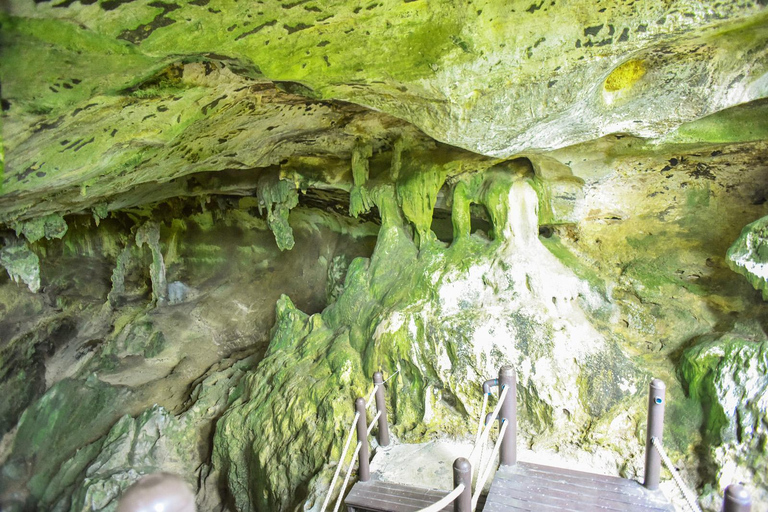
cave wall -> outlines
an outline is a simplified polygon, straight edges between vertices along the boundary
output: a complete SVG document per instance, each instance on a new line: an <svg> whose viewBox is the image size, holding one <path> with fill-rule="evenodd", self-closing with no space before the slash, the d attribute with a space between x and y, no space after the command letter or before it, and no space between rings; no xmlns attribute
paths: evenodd
<svg viewBox="0 0 768 512"><path fill-rule="evenodd" d="M7 272L0 280L0 394L0 507L4 510L115 510L119 493L143 474L164 469L182 475L196 490L200 510L320 510L356 397L367 393L372 372L385 372L393 432L401 442L471 437L480 407L479 384L505 363L516 366L520 381L520 442L532 450L580 457L610 473L633 479L642 472L645 388L652 375L667 381L669 401L665 445L705 508L716 511L724 485L745 482L759 511L768 510L768 412L766 198L768 194L767 26L762 2L447 2L382 0L378 2L168 2L9 2L0 16L3 168L0 202L0 263Z"/></svg>

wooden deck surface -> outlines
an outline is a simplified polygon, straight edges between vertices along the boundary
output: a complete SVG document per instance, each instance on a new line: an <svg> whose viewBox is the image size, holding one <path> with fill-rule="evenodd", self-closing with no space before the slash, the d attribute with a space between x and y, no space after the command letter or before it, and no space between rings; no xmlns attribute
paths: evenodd
<svg viewBox="0 0 768 512"><path fill-rule="evenodd" d="M491 512L674 512L674 508L659 491L649 491L636 481L614 477L540 465L531 463L518 462L515 466L503 466L497 471L487 496L481 496L478 511ZM449 493L449 491L402 485L376 480L357 482L344 501L351 512L414 512L433 504ZM453 512L455 506L451 504L441 510L445 512Z"/></svg>
<svg viewBox="0 0 768 512"><path fill-rule="evenodd" d="M513 466L503 466L499 468L493 481L483 512L531 511L542 512L564 511L585 512L631 511L636 512L674 512L674 508L659 491L649 491L636 481L528 463L519 462Z"/></svg>
<svg viewBox="0 0 768 512"><path fill-rule="evenodd" d="M448 494L450 491L422 488L384 482L377 480L373 480L366 482L357 482L344 501L350 512L376 511L393 512L412 512L417 511L435 503ZM453 512L453 503L441 510L445 512Z"/></svg>

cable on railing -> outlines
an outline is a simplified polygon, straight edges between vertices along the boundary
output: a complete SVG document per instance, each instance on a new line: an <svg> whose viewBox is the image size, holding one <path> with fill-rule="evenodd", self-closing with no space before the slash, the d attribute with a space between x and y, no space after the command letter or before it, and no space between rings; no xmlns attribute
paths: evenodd
<svg viewBox="0 0 768 512"><path fill-rule="evenodd" d="M475 441L475 446L479 442L481 434L483 429L487 406L488 402L488 398L491 393L483 393L484 396L479 420L478 425L477 433Z"/></svg>
<svg viewBox="0 0 768 512"><path fill-rule="evenodd" d="M470 464L471 462L474 467L473 461L479 446L483 446L487 439L494 422L498 416L499 412L509 389L507 386L502 386L502 391L499 397L498 402L491 415L491 417L481 435L479 444L476 443L469 457Z"/></svg>
<svg viewBox="0 0 768 512"><path fill-rule="evenodd" d="M344 497L344 491L348 485L352 470L357 459L359 453L362 446L362 442L358 442L356 448L344 479L343 484L336 503L333 512L338 512Z"/></svg>
<svg viewBox="0 0 768 512"><path fill-rule="evenodd" d="M472 505L471 510L474 511L476 509L479 498L493 468L495 460L499 452L504 435L509 423L509 421L505 418L502 423L497 440L492 451L491 456L481 476L476 483L475 488L475 493L472 497Z"/></svg>
<svg viewBox="0 0 768 512"><path fill-rule="evenodd" d="M359 418L359 413L356 412L347 436L344 447L335 472L330 485L329 490L320 512L324 512L329 502L342 467L354 432L355 432L357 422Z"/></svg>
<svg viewBox="0 0 768 512"><path fill-rule="evenodd" d="M691 510L695 512L701 512L694 494L681 479L677 470L667 455L660 441L657 437L651 437L652 444L659 453L662 460L669 471Z"/></svg>
<svg viewBox="0 0 768 512"><path fill-rule="evenodd" d="M416 512L439 512L449 504L453 502L465 489L463 482L456 487L447 495L439 501L425 508L419 510Z"/></svg>
<svg viewBox="0 0 768 512"><path fill-rule="evenodd" d="M366 410L372 404L376 393L379 388L379 384L375 385L367 400L366 401Z"/></svg>
<svg viewBox="0 0 768 512"><path fill-rule="evenodd" d="M340 471L343 466L344 460L348 451L353 433L355 432L356 426L360 416L358 412L355 412L355 415L351 424L340 459L330 485L328 492L320 512L325 512L334 490ZM370 406L380 385L375 385L366 402L366 409ZM368 428L368 434L370 435L373 426L381 415L379 410ZM350 468L354 465L354 461L357 455L355 456L350 464ZM343 489L346 488L346 484L342 489L341 495L343 493Z"/></svg>
<svg viewBox="0 0 768 512"><path fill-rule="evenodd" d="M377 423L378 420L381 415L381 411L377 411L377 413L371 421L367 429L367 434L370 435L373 428Z"/></svg>
<svg viewBox="0 0 768 512"><path fill-rule="evenodd" d="M398 369L384 381L384 385L385 384L390 380L396 376L400 371L400 369Z"/></svg>

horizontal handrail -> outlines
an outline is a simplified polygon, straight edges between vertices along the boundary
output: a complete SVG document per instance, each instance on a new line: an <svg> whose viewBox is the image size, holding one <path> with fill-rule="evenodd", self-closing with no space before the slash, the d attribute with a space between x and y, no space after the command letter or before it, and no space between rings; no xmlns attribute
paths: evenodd
<svg viewBox="0 0 768 512"><path fill-rule="evenodd" d="M463 493L465 489L465 485L463 483L455 487L454 490L439 501L425 508L421 509L416 512L438 512L440 511L449 504L453 502Z"/></svg>
<svg viewBox="0 0 768 512"><path fill-rule="evenodd" d="M362 447L362 443L358 442L352 459L350 463L340 492L333 512L338 512L344 497L344 489L346 489L351 475L352 470Z"/></svg>
<svg viewBox="0 0 768 512"><path fill-rule="evenodd" d="M351 442L352 436L356 429L356 425L360 414L356 412L350 427L340 459L330 485L327 495L321 508L321 512L324 512L329 502L339 475L350 444Z"/></svg>
<svg viewBox="0 0 768 512"><path fill-rule="evenodd" d="M484 470L482 471L481 476L476 483L475 488L475 492L472 498L471 510L475 511L480 496L493 468L495 460L498 454L507 428L510 423L505 419L503 419L497 440L491 453L490 458ZM482 459L479 463L482 464Z"/></svg>
<svg viewBox="0 0 768 512"><path fill-rule="evenodd" d="M381 411L377 411L376 415L375 415L367 429L367 434L369 437L374 426L382 414Z"/></svg>
<svg viewBox="0 0 768 512"><path fill-rule="evenodd" d="M663 462L671 474L675 483L681 492L687 503L693 512L701 512L701 510L692 491L688 488L682 480L677 470L672 463L665 451L661 442L656 436L651 437L651 442L653 446L658 452Z"/></svg>
<svg viewBox="0 0 768 512"><path fill-rule="evenodd" d="M481 435L479 443L475 445L468 460L473 461L479 446L483 446L487 439L494 422L498 415L508 392L509 388L503 385L502 391L499 397L498 402L491 415L491 419L487 422L486 426Z"/></svg>

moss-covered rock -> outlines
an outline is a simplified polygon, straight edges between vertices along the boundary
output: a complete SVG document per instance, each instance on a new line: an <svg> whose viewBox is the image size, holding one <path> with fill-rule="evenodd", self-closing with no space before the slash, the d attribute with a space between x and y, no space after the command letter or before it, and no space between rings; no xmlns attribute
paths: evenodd
<svg viewBox="0 0 768 512"><path fill-rule="evenodd" d="M691 340L701 342L682 357L695 397L670 408L672 449L691 458L704 403L705 443L722 443L710 458L725 469L739 463L747 481L764 488L764 442L752 391L741 393L735 420L707 403L724 402L731 380L744 388L736 373L764 353L730 339L717 362L704 348L702 335L727 332L744 317L765 323L765 314L748 285L729 270L723 256L742 226L766 214L766 2L675 1L534 3L383 0L375 3L201 0L187 3L54 1L33 3L11 0L0 18L0 78L3 82L0 221L7 242L0 263L32 292L0 279L0 392L10 400L0 408L0 460L6 472L0 507L12 499L31 507L114 509L114 495L142 472L165 468L203 480L202 507L283 510L322 496L354 398L367 392L372 371L396 375L388 384L393 432L405 441L469 433L480 401L476 385L504 364L514 364L520 377L521 438L536 448L604 450L631 477L640 440L641 392L650 372L667 374ZM231 354L254 354L223 387L209 413L192 413L184 401L193 380ZM765 276L734 261L762 263L759 235L727 262L766 294ZM67 410L82 401L98 421L76 433L80 413ZM194 455L177 448L214 437L212 467L207 443ZM128 413L113 427L113 398ZM51 440L67 444L67 462L51 447ZM195 476L186 471L198 462L206 468ZM437 236L435 209L445 229ZM671 397L682 390L669 379Z"/></svg>
<svg viewBox="0 0 768 512"><path fill-rule="evenodd" d="M761 291L764 300L768 300L768 217L764 217L745 226L738 238L729 249L726 258L731 269L747 278L754 288Z"/></svg>
<svg viewBox="0 0 768 512"><path fill-rule="evenodd" d="M276 322L266 357L243 381L236 401L218 423L213 465L220 470L239 510L289 510L305 499L320 499L330 476L329 463L338 459L339 443L351 416L354 396L367 396L370 374L379 369L394 377L388 385L392 431L403 440L421 441L436 433L467 436L480 405L479 383L495 374L502 363L516 366L524 405L522 435L538 446L563 446L590 425L590 415L605 416L614 406L635 396L642 373L620 350L605 341L586 321L577 302L579 293L590 292L538 242L536 216L538 197L525 181L498 181L498 201L515 205L496 216L498 239L493 242L475 235L457 239L448 249L434 239L408 235L408 219L397 204L409 200L389 186L377 187L374 196L383 221L377 245L371 260L357 259L350 263L342 295L321 314L309 316L297 310L286 296L278 302ZM525 213L522 220L511 216Z"/></svg>
<svg viewBox="0 0 768 512"><path fill-rule="evenodd" d="M686 351L681 362L680 371L687 384L691 397L701 401L705 412L705 438L709 441L711 462L714 466L720 489L739 479L750 481L756 494L752 499L761 504L768 495L766 491L768 467L768 342L764 339L749 339L734 333L714 339L706 339Z"/></svg>
<svg viewBox="0 0 768 512"><path fill-rule="evenodd" d="M1 487L6 489L21 486L24 490L16 501L31 507L43 501L46 495L56 497L63 489L49 490L50 485L61 466L74 456L79 448L99 440L105 429L109 428L123 412L121 403L127 399L128 390L111 386L93 377L86 380L63 380L54 386L24 412L19 422L18 430L14 438L12 454L3 466Z"/></svg>
<svg viewBox="0 0 768 512"><path fill-rule="evenodd" d="M34 293L39 291L41 285L40 280L40 264L38 256L32 251L26 243L17 241L5 246L0 251L0 263L6 270L10 278L16 283L21 282L27 285L30 291Z"/></svg>

